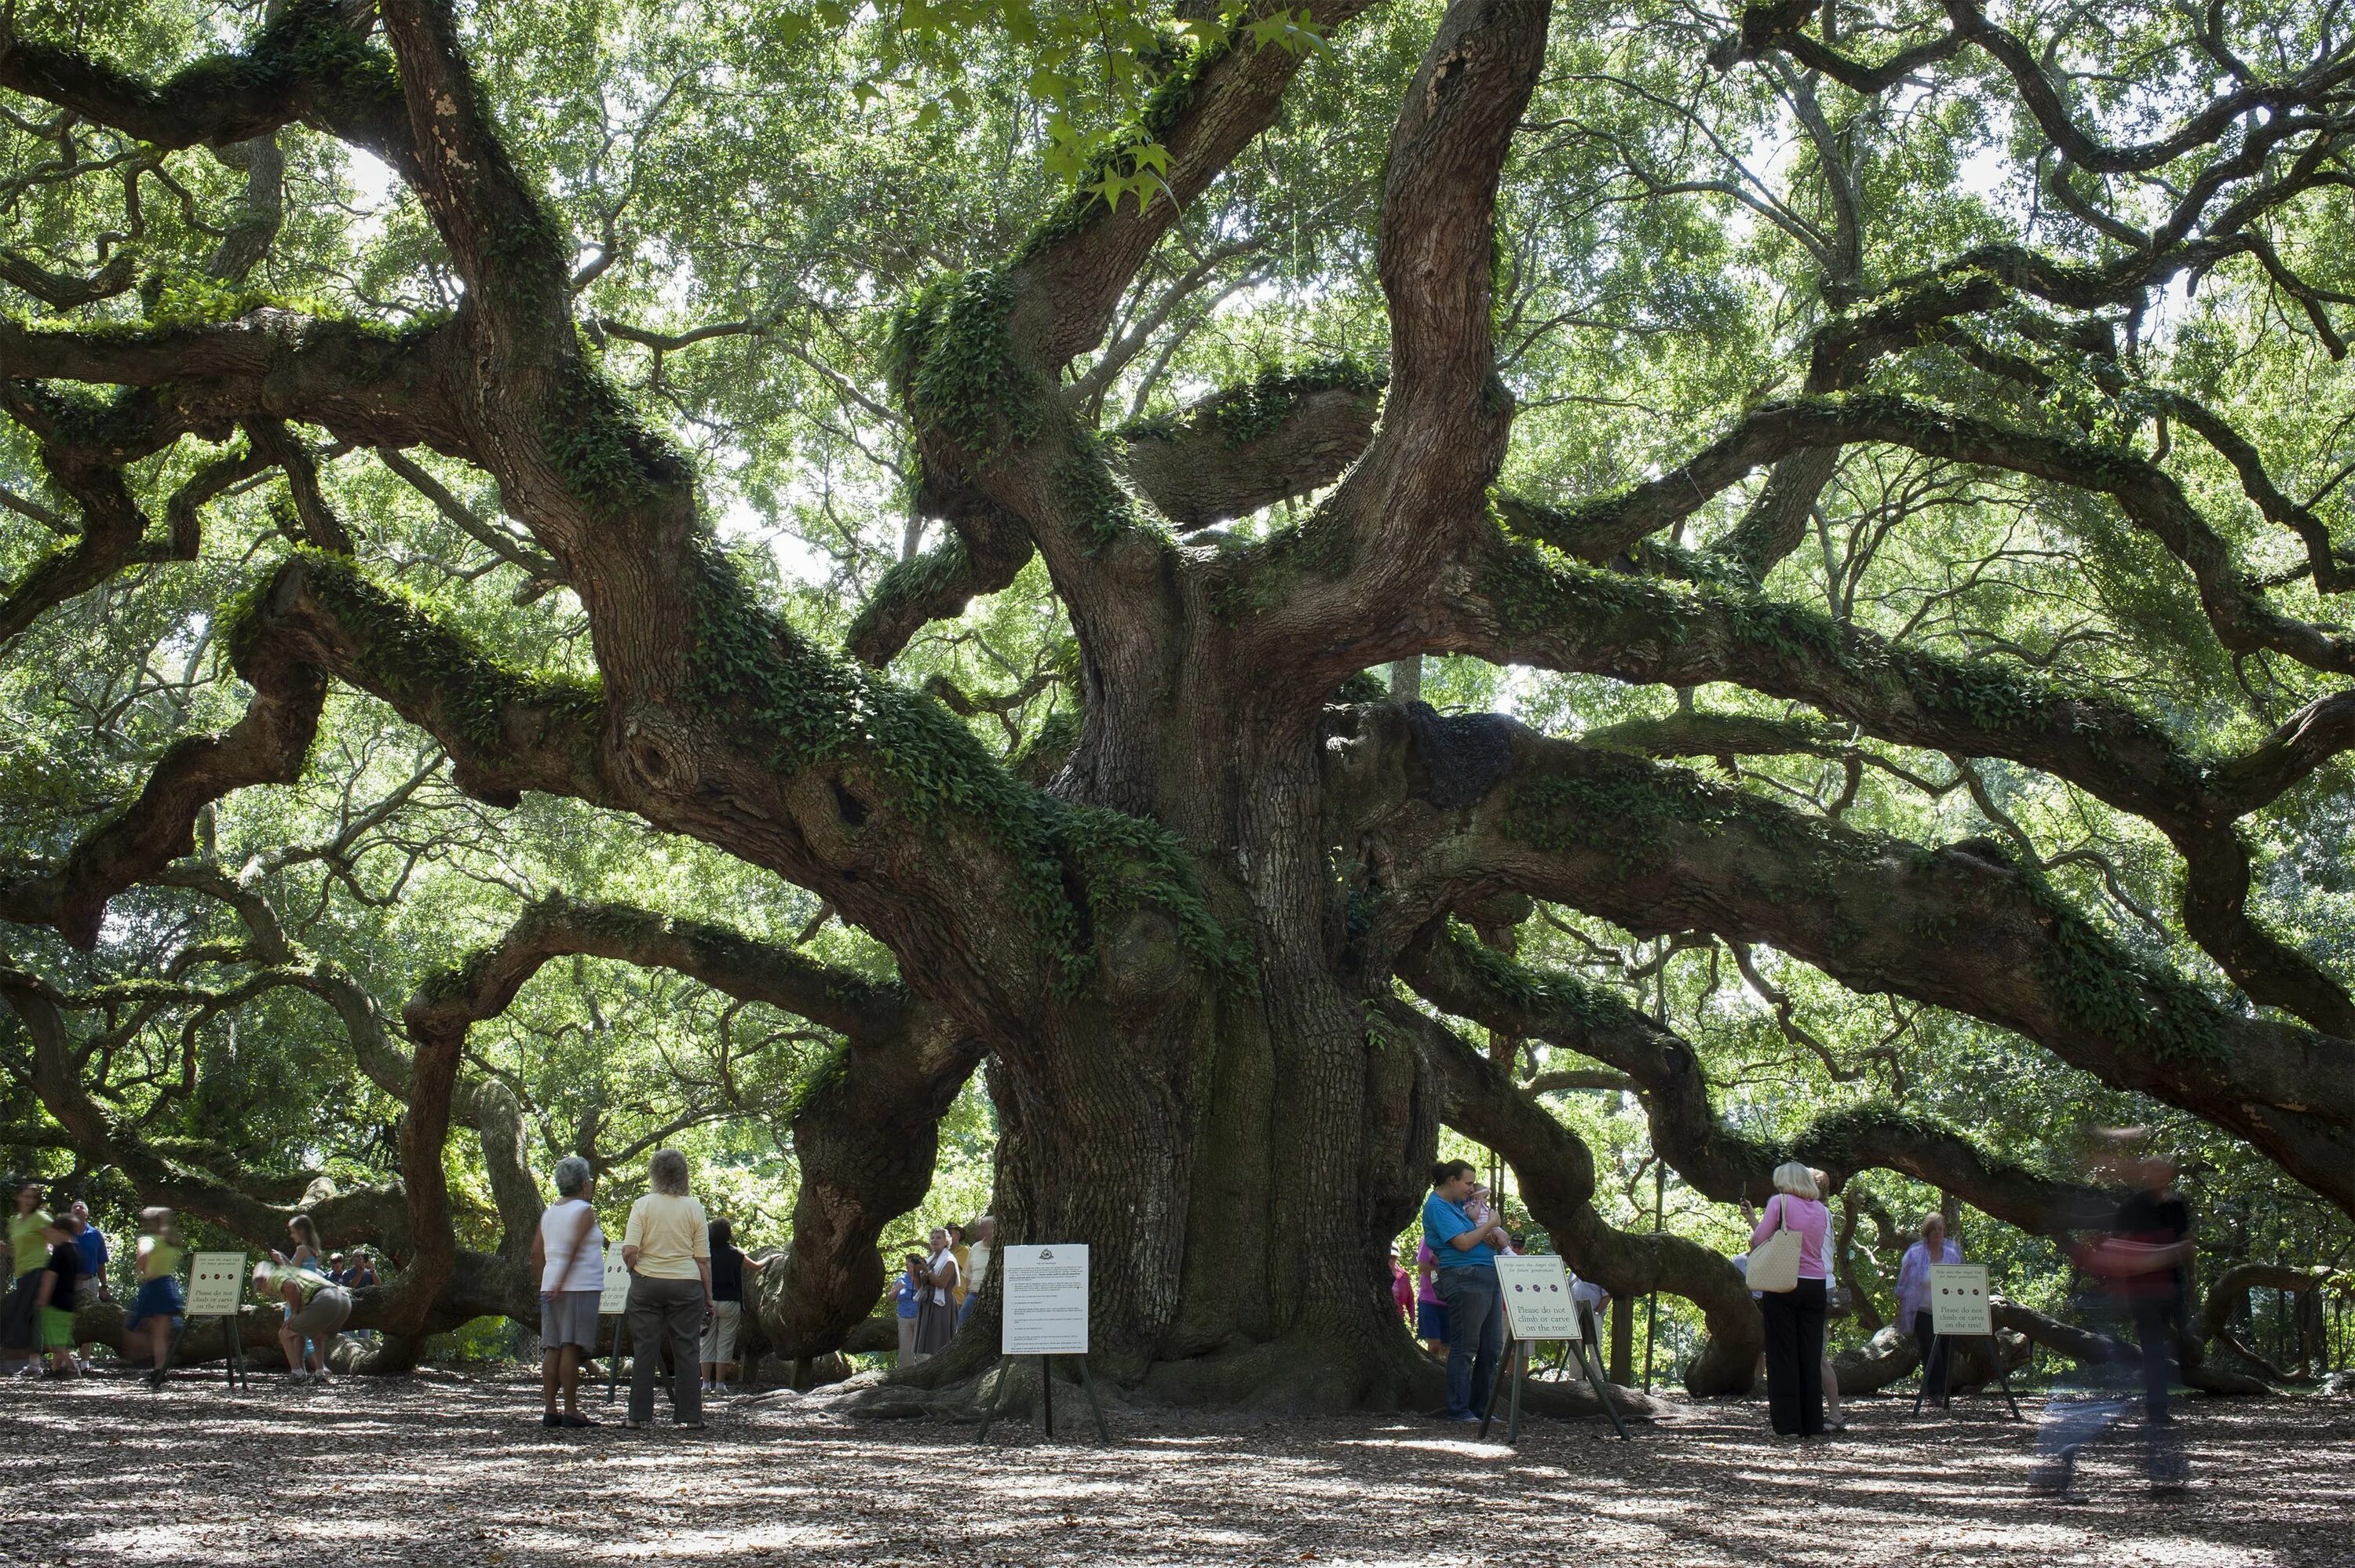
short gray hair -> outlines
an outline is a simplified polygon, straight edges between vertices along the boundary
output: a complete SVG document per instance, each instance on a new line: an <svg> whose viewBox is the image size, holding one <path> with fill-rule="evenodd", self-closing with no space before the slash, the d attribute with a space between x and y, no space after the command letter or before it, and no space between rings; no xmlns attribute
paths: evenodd
<svg viewBox="0 0 2355 1568"><path fill-rule="evenodd" d="M569 1199L580 1196L593 1179L593 1170L586 1159L576 1155L564 1157L557 1162L552 1173L552 1181L559 1196Z"/></svg>
<svg viewBox="0 0 2355 1568"><path fill-rule="evenodd" d="M686 1195L688 1192L688 1165L685 1154L675 1149L666 1148L657 1151L653 1157L649 1171L650 1184L655 1192L675 1195Z"/></svg>
<svg viewBox="0 0 2355 1568"><path fill-rule="evenodd" d="M1807 1200L1819 1200L1820 1193L1812 1170L1802 1162L1789 1161L1777 1166L1773 1174L1774 1184L1780 1192Z"/></svg>

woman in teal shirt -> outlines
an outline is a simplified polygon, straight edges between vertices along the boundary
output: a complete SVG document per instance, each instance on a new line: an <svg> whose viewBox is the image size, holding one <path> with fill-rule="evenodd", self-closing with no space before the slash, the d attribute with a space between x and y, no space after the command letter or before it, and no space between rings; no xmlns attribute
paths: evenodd
<svg viewBox="0 0 2355 1568"><path fill-rule="evenodd" d="M1447 1309L1450 1329L1446 1374L1447 1420L1477 1423L1486 1407L1503 1346L1503 1313L1494 1259L1506 1244L1500 1219L1475 1220L1463 1207L1476 1183L1475 1167L1460 1159L1433 1166L1432 1192L1423 1206L1424 1239L1437 1258L1436 1287Z"/></svg>

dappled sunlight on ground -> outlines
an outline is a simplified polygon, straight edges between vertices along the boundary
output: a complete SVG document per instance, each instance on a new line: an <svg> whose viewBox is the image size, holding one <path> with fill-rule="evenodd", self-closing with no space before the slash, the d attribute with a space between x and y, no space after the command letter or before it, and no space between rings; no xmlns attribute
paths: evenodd
<svg viewBox="0 0 2355 1568"><path fill-rule="evenodd" d="M1903 1401L1852 1400L1849 1436L1802 1448L1774 1444L1759 1404L1678 1405L1622 1445L1603 1425L1533 1421L1518 1453L1412 1415L1273 1423L1135 1410L1113 1412L1113 1445L1098 1446L1082 1414L1051 1445L1028 1422L1002 1425L980 1449L970 1427L847 1420L833 1401L781 1394L718 1401L707 1433L558 1432L539 1426L536 1386L514 1381L344 1383L324 1392L261 1385L234 1398L218 1383L182 1382L162 1395L113 1381L0 1386L0 1564L212 1567L239 1559L464 1568L549 1568L653 1562L939 1565L1126 1563L1253 1565L1309 1562L1420 1568L1455 1563L1710 1565L2198 1564L2200 1568L2355 1566L2355 1403L2193 1401L2182 1417L2199 1482L2188 1500L2158 1504L2143 1492L2126 1446L2091 1456L2074 1503L2031 1500L2022 1488L2032 1431L1980 1408L1911 1421Z"/></svg>

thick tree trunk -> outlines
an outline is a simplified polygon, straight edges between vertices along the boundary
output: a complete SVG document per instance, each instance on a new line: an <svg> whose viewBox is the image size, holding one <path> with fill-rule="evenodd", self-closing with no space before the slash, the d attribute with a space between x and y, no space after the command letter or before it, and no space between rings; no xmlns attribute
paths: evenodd
<svg viewBox="0 0 2355 1568"><path fill-rule="evenodd" d="M1221 980L1188 967L1167 920L1146 914L1110 938L1102 984L996 1048L1001 1135L996 1185L1000 1244L1083 1242L1091 1246L1092 1359L1100 1375L1156 1398L1293 1411L1436 1404L1439 1380L1389 1303L1386 1250L1411 1218L1436 1139L1436 1109L1412 1044L1368 1027L1362 1011L1330 976L1304 969L1280 942L1263 942L1253 976ZM998 1340L996 1274L957 1346L924 1369L927 1382L947 1382L985 1366Z"/></svg>

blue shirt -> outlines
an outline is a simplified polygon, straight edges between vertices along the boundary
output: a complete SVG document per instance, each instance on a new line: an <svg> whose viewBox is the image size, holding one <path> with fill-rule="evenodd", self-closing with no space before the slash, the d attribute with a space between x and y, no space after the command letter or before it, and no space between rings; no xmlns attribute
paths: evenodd
<svg viewBox="0 0 2355 1568"><path fill-rule="evenodd" d="M88 1225L74 1238L87 1273L93 1277L102 1277L109 1255L109 1250L104 1235L95 1225Z"/></svg>
<svg viewBox="0 0 2355 1568"><path fill-rule="evenodd" d="M919 1316L918 1304L919 1289L903 1271L900 1278L896 1295L897 1316L901 1319L914 1319Z"/></svg>
<svg viewBox="0 0 2355 1568"><path fill-rule="evenodd" d="M1494 1269L1495 1251L1485 1243L1462 1250L1450 1245L1454 1237L1480 1229L1461 1206L1444 1199L1434 1191L1427 1196L1423 1208L1422 1219L1425 1241L1431 1247L1440 1269L1468 1267Z"/></svg>

